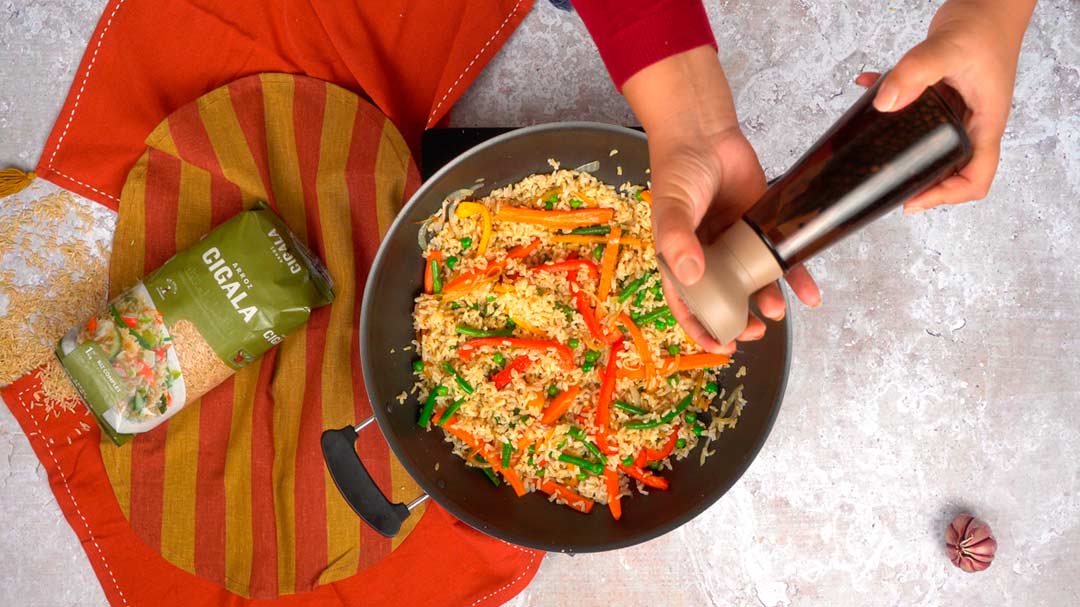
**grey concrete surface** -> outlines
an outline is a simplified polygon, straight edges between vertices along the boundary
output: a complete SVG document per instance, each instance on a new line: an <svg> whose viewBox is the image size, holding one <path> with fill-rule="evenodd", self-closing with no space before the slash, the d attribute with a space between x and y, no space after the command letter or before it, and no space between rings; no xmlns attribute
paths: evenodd
<svg viewBox="0 0 1080 607"><path fill-rule="evenodd" d="M516 607L547 605L981 605L1054 606L1080 603L1080 371L1080 276L1074 264L1080 248L1080 3L1060 0L1041 2L1024 44L1014 105L997 180L987 201L908 217L892 214L810 264L824 290L823 308L791 310L796 329L793 371L787 399L767 447L736 488L700 518L663 538L611 554L547 557L534 583L511 603ZM770 176L778 174L859 94L850 81L862 68L886 68L921 38L937 3L920 0L780 0L768 3L729 0L707 4L744 127ZM578 18L538 1L538 6L454 111L456 125L509 125L572 119L633 123L632 115L609 81ZM0 406L0 599L2 605L102 605L105 598L50 493L44 475L10 414ZM103 0L54 0L43 2L0 1L0 164L33 164L63 98ZM942 555L941 534L952 513L967 508L991 523L999 541L998 559L987 572L968 576L951 567Z"/></svg>

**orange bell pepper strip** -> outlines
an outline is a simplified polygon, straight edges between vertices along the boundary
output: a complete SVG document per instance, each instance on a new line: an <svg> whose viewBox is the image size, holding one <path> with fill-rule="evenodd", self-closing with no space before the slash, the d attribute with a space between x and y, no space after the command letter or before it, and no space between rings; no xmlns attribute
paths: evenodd
<svg viewBox="0 0 1080 607"><path fill-rule="evenodd" d="M509 250L506 257L513 259L519 259L527 257L537 250L541 243L541 239L535 239L527 245L523 245L515 247Z"/></svg>
<svg viewBox="0 0 1080 607"><path fill-rule="evenodd" d="M557 395L543 412L541 418L542 423L549 426L554 424L566 413L573 401L580 392L579 386L570 386L567 390Z"/></svg>
<svg viewBox="0 0 1080 607"><path fill-rule="evenodd" d="M610 292L612 281L614 277L614 271L617 263L622 229L618 226L614 226L608 236L604 252L597 294L598 301L601 303L605 302Z"/></svg>
<svg viewBox="0 0 1080 607"><path fill-rule="evenodd" d="M567 272L570 280L575 281L578 270L585 269L593 280L599 280L600 274L596 264L590 261L581 259L568 259L563 261L548 263L533 267L531 271L535 273L547 271L554 272Z"/></svg>
<svg viewBox="0 0 1080 607"><path fill-rule="evenodd" d="M495 220L530 224L552 229L568 229L610 223L614 218L614 209L608 208L590 208L565 211L561 210L554 210L550 211L508 206L502 206L495 214Z"/></svg>
<svg viewBox="0 0 1080 607"><path fill-rule="evenodd" d="M654 372L651 350L648 343L640 329L626 313L621 313L618 318L619 322L626 328L631 337L639 356L642 362L644 377L652 379L654 376Z"/></svg>
<svg viewBox="0 0 1080 607"><path fill-rule="evenodd" d="M444 294L462 291L467 291L481 282L486 279L496 275L505 269L506 264L503 260L502 262L491 262L482 270L475 270L464 273L445 283L442 290Z"/></svg>
<svg viewBox="0 0 1080 607"><path fill-rule="evenodd" d="M730 361L730 357L722 354L703 353L687 355L676 358L663 357L656 369L656 374L662 376L677 372L709 368L727 365ZM642 379L646 376L643 366L630 369L620 369L619 376L634 379Z"/></svg>
<svg viewBox="0 0 1080 607"><path fill-rule="evenodd" d="M617 353L621 350L623 342L621 335L612 345L609 351L607 364L597 401L595 425L597 429L596 434L597 445L604 453L610 453L607 440L610 421L610 408L617 376Z"/></svg>
<svg viewBox="0 0 1080 607"><path fill-rule="evenodd" d="M512 487L518 497L524 496L527 492L520 477L512 467L505 468L501 467L501 460L482 442L470 433L456 426L452 419L442 427L464 442L471 448L480 453L494 470L502 475Z"/></svg>
<svg viewBox="0 0 1080 607"><path fill-rule="evenodd" d="M434 280L432 264L433 261L437 263L441 260L441 252L437 250L432 250L429 255L425 257L424 288L425 293L432 294L434 289Z"/></svg>
<svg viewBox="0 0 1080 607"><path fill-rule="evenodd" d="M561 358L563 369L570 370L574 368L573 352L566 346L554 341L508 337L473 338L458 346L457 352L460 359L467 362L471 359L477 349L488 347L506 347L540 352L542 353L553 352Z"/></svg>
<svg viewBox="0 0 1080 607"><path fill-rule="evenodd" d="M553 481L547 480L542 483L540 487L542 491L550 495L555 495L556 497L565 501L568 506L582 513L589 514L595 502L576 493L569 488Z"/></svg>
<svg viewBox="0 0 1080 607"><path fill-rule="evenodd" d="M608 506L614 520L620 520L622 512L619 494L619 487L618 472L613 469L605 469L604 473L606 490L608 501Z"/></svg>
<svg viewBox="0 0 1080 607"><path fill-rule="evenodd" d="M648 204L652 205L653 199L651 193L651 191L647 190L643 190L639 193L642 200Z"/></svg>
<svg viewBox="0 0 1080 607"><path fill-rule="evenodd" d="M627 466L619 464L619 469L631 477L650 487L666 491L669 487L668 481L664 478L650 473L643 470L637 466Z"/></svg>
<svg viewBox="0 0 1080 607"><path fill-rule="evenodd" d="M587 244L605 244L608 240L607 236L601 235L560 234L559 234L550 236L550 242L558 244L578 245ZM633 237L624 237L619 240L621 245L636 247L641 247L642 243L641 239Z"/></svg>
<svg viewBox="0 0 1080 607"><path fill-rule="evenodd" d="M493 376L492 381L497 390L501 390L507 386L511 381L513 376L513 372L524 373L534 361L526 355L519 355L512 362Z"/></svg>

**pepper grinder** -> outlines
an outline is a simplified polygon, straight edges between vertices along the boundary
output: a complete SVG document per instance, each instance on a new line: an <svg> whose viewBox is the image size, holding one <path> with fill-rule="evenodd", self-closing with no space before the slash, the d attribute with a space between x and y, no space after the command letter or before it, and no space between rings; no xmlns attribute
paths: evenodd
<svg viewBox="0 0 1080 607"><path fill-rule="evenodd" d="M702 278L692 285L681 284L661 256L657 256L660 269L676 288L693 315L719 343L728 343L746 328L750 295L783 275L787 271L962 168L971 159L972 147L963 123L967 109L958 92L941 82L929 88L915 101L898 112L880 112L871 105L883 76L735 223L721 232L706 218L696 233L704 246L705 266Z"/></svg>

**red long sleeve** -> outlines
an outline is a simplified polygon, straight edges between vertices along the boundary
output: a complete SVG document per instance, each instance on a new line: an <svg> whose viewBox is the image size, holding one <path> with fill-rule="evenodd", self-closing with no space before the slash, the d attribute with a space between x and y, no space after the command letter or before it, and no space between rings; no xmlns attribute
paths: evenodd
<svg viewBox="0 0 1080 607"><path fill-rule="evenodd" d="M571 0L589 31L616 86L620 90L627 79L640 70L669 56L704 45L717 46L701 0Z"/></svg>

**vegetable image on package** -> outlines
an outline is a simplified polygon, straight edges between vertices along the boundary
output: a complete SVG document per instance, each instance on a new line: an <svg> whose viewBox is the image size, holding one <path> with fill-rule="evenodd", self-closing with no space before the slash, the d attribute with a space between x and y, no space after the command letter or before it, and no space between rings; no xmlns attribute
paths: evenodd
<svg viewBox="0 0 1080 607"><path fill-rule="evenodd" d="M72 330L58 343L57 356L106 433L119 445L133 434L153 429L281 341L286 335L307 321L312 309L333 301L333 283L325 268L269 208L261 205L227 221L189 249L177 254L149 276L111 301L106 311Z"/></svg>

